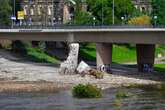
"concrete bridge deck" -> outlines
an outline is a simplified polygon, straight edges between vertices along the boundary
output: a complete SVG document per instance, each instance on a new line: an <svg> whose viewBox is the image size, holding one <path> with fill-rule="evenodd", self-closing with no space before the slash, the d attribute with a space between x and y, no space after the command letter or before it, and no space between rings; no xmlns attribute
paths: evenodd
<svg viewBox="0 0 165 110"><path fill-rule="evenodd" d="M155 44L165 44L165 28L76 28L70 28L68 29L0 29L0 39L19 40L23 40L44 41L55 41L76 42L95 42L97 43L96 48L97 46L97 67L105 71L108 71L111 65L112 61L112 44L115 43L132 43L136 44L137 50L137 58L138 68L139 72L144 70L144 65L146 68L146 64L151 70L153 68L155 51ZM125 54L127 53L122 53Z"/></svg>
<svg viewBox="0 0 165 110"><path fill-rule="evenodd" d="M165 28L113 28L102 28L94 29L91 28L87 29L0 29L0 39L20 40L27 40L46 41L57 41L76 42L91 42L104 43L125 43L152 44L164 44L165 42Z"/></svg>

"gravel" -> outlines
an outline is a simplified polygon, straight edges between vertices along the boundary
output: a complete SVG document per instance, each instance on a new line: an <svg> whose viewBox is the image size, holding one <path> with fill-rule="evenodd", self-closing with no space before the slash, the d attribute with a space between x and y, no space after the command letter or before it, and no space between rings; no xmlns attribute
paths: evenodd
<svg viewBox="0 0 165 110"><path fill-rule="evenodd" d="M138 84L151 84L160 83L160 76L158 76L153 73L154 74L146 73L139 73L135 70L137 69L125 69L120 71L120 69L113 69L113 74L104 74L104 78L102 79L95 79L94 77L87 75L85 77L81 77L81 76L77 74L75 75L63 75L59 74L59 66L52 65L43 63L38 63L21 61L14 59L16 60L12 60L9 58L4 57L4 52L2 56L0 53L0 81L39 81L56 82L74 85L74 84L85 83L91 83L96 84L102 87L103 88L113 87L121 85Z"/></svg>

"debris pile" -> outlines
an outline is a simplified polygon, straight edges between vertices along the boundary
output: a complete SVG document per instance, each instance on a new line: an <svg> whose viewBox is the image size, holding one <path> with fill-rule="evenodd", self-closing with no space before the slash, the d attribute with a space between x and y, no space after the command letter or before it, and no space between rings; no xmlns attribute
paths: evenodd
<svg viewBox="0 0 165 110"><path fill-rule="evenodd" d="M83 77L86 75L94 76L96 79L103 79L104 73L98 70L94 69L93 69L87 64L83 61L81 61L77 69L76 69L78 74L79 74Z"/></svg>

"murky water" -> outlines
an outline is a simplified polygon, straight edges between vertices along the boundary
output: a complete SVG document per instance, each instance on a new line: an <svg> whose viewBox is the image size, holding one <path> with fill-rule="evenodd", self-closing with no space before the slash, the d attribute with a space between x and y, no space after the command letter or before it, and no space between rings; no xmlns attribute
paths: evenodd
<svg viewBox="0 0 165 110"><path fill-rule="evenodd" d="M80 99L72 98L70 91L63 91L55 93L48 94L40 93L1 93L0 96L0 110L164 110L165 108L165 94L161 92L155 91L147 91L140 89L128 89L124 88L126 89L113 89L105 90L103 96L103 98L97 99ZM115 94L119 91L123 91L127 93L131 94L131 96L126 98L116 98Z"/></svg>

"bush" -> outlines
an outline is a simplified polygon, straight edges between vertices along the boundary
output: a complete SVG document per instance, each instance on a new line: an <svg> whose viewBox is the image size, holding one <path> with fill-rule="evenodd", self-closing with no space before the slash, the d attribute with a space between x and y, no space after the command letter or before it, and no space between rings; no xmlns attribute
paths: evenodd
<svg viewBox="0 0 165 110"><path fill-rule="evenodd" d="M151 25L151 18L149 16L145 15L137 17L135 17L130 19L128 22L129 25Z"/></svg>
<svg viewBox="0 0 165 110"><path fill-rule="evenodd" d="M126 92L119 92L117 93L116 94L116 98L127 98L131 96L131 94Z"/></svg>
<svg viewBox="0 0 165 110"><path fill-rule="evenodd" d="M96 86L89 84L86 85L80 84L76 86L75 86L72 91L73 96L79 98L100 98L102 96L101 89Z"/></svg>

